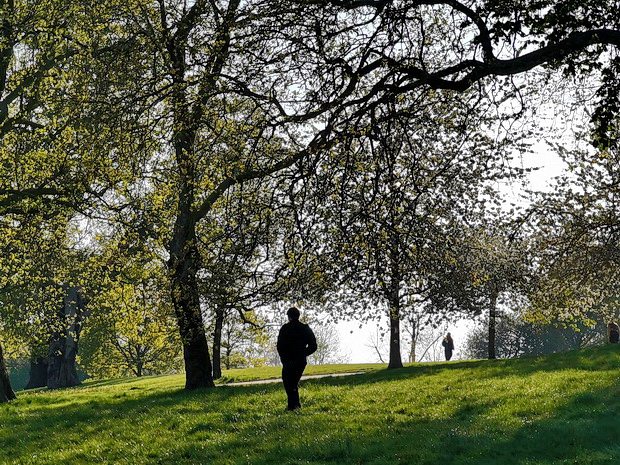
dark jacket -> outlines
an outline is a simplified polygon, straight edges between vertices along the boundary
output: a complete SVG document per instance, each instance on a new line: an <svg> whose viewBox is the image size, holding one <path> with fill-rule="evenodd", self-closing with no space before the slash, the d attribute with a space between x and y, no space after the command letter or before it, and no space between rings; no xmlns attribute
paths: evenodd
<svg viewBox="0 0 620 465"><path fill-rule="evenodd" d="M308 325L297 321L292 321L282 326L279 333L277 343L277 349L282 363L297 362L306 362L306 357L317 351L317 346L316 339L314 334Z"/></svg>
<svg viewBox="0 0 620 465"><path fill-rule="evenodd" d="M442 340L442 345L446 351L453 351L454 349L454 344L452 339L444 338L443 342Z"/></svg>

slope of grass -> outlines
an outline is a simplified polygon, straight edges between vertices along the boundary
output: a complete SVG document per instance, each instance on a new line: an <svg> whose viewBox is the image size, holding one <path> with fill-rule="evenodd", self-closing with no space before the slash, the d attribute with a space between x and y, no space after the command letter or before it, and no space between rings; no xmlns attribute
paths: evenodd
<svg viewBox="0 0 620 465"><path fill-rule="evenodd" d="M228 370L223 370L223 376L218 382L224 384L228 383L259 380L266 379L278 379L281 375L281 367L262 367L260 368L234 369ZM385 364L329 364L325 365L308 365L303 373L306 375L311 375L341 373L366 372L381 370L385 368Z"/></svg>
<svg viewBox="0 0 620 465"><path fill-rule="evenodd" d="M257 368L235 369L223 370L222 378L216 380L216 384L226 384L262 380L276 380L281 378L281 367L261 367ZM377 371L385 368L385 364L327 364L325 365L308 365L304 371L304 375L312 375L365 372ZM135 378L124 378L104 380L89 381L83 382L83 388L88 388L102 386L121 385L127 383L134 383L138 381L143 381L156 380L163 377L168 385L173 386L183 387L185 380L185 374L178 375L152 376L139 379Z"/></svg>
<svg viewBox="0 0 620 465"><path fill-rule="evenodd" d="M285 394L280 384L233 386L190 392L182 391L183 378L176 376L94 383L76 389L23 393L16 402L0 405L0 464L280 464L284 465L305 464L605 464L617 463L620 452L620 383L619 379L620 347L611 346L545 357L505 361L482 361L416 365L398 370L382 370L349 377L305 381L301 390L303 410L297 413L285 412Z"/></svg>

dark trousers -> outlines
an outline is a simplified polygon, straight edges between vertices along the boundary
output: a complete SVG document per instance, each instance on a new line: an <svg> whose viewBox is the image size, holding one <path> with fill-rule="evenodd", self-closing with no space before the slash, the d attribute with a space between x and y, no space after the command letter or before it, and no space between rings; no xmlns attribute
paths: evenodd
<svg viewBox="0 0 620 465"><path fill-rule="evenodd" d="M451 349L445 349L445 357L446 361L449 361L451 359L453 352Z"/></svg>
<svg viewBox="0 0 620 465"><path fill-rule="evenodd" d="M293 410L301 407L298 388L298 384L306 366L305 360L303 361L296 361L283 363L282 376L283 384L288 397L288 410Z"/></svg>

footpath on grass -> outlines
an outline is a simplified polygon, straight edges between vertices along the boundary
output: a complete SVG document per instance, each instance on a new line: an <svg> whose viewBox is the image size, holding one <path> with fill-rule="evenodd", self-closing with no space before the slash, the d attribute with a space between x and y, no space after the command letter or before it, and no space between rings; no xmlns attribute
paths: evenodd
<svg viewBox="0 0 620 465"><path fill-rule="evenodd" d="M250 385L263 384L276 383L281 382L281 378L268 378L270 379L255 380L251 381L233 382L218 385L220 386L229 386ZM315 379L333 377L339 377L355 375L362 374L366 372L360 371L356 372L340 373L323 374L309 375L305 375L301 377L301 381L309 379Z"/></svg>

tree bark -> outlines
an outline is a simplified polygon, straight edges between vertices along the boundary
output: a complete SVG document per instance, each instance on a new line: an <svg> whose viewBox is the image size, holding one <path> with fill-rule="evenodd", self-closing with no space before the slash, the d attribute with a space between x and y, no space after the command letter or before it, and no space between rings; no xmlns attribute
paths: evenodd
<svg viewBox="0 0 620 465"><path fill-rule="evenodd" d="M3 354L2 346L0 343L0 403L7 402L16 398L15 394L11 386L11 385Z"/></svg>
<svg viewBox="0 0 620 465"><path fill-rule="evenodd" d="M399 368L403 367L400 349L400 318L398 306L391 305L390 312L390 355L388 369Z"/></svg>
<svg viewBox="0 0 620 465"><path fill-rule="evenodd" d="M78 345L82 322L82 317L85 305L80 287L70 287L67 292L62 308L59 313L60 326L56 333L52 335L48 361L47 386L51 389L76 386L80 384L77 371L76 359L78 350Z"/></svg>
<svg viewBox="0 0 620 465"><path fill-rule="evenodd" d="M31 361L29 379L28 383L24 389L33 389L35 388L46 387L48 383L48 357L34 357Z"/></svg>
<svg viewBox="0 0 620 465"><path fill-rule="evenodd" d="M388 369L403 368L400 347L400 323L401 315L400 308L401 304L400 299L400 288L401 276L399 263L400 258L399 247L400 241L396 233L390 230L389 235L389 240L390 268L389 272L390 284L388 290L387 298L389 306L390 334L390 345ZM396 221L392 219L392 225Z"/></svg>
<svg viewBox="0 0 620 465"><path fill-rule="evenodd" d="M412 321L411 334L411 340L409 358L409 362L411 363L415 363L416 359L416 344L418 335L417 328L417 323L414 319L414 321Z"/></svg>
<svg viewBox="0 0 620 465"><path fill-rule="evenodd" d="M489 319L488 334L488 359L496 359L496 308L498 295L497 291L493 290L490 297Z"/></svg>
<svg viewBox="0 0 620 465"><path fill-rule="evenodd" d="M390 360L388 364L388 369L397 368L403 368L403 362L400 353L400 300L398 297L398 291L397 291L392 293L392 297L390 303Z"/></svg>
<svg viewBox="0 0 620 465"><path fill-rule="evenodd" d="M185 41L178 42L175 37L170 37L167 46L173 69L173 80L175 84L172 96L172 104L174 116L174 126L173 143L179 178L178 185L179 197L177 202L175 223L169 247L169 255L168 268L170 277L171 295L183 347L186 376L185 389L194 389L215 386L212 374L212 367L200 305L198 283L196 275L199 269L199 252L197 247L196 224L199 219L194 210L196 175L196 163L194 149L197 119L192 117L187 97L187 84L185 80L186 67L185 60Z"/></svg>
<svg viewBox="0 0 620 465"><path fill-rule="evenodd" d="M190 219L179 215L171 248L169 267L171 274L171 296L179 328L183 348L186 377L185 389L194 389L215 386L212 375L212 368L204 325L200 308L198 283L196 278L198 254L195 244L196 239L193 233L193 225ZM189 228L190 234L185 233Z"/></svg>
<svg viewBox="0 0 620 465"><path fill-rule="evenodd" d="M202 319L199 302L197 281L195 275L191 274L184 279L180 276L174 276L172 282L172 297L180 332L183 348L186 377L185 388L190 390L205 387L214 387L211 364L204 325Z"/></svg>
<svg viewBox="0 0 620 465"><path fill-rule="evenodd" d="M224 319L224 310L217 307L216 312L215 325L213 341L213 379L217 379L221 378L222 374L221 363L221 350L222 330Z"/></svg>

